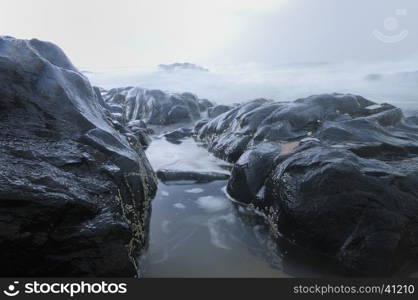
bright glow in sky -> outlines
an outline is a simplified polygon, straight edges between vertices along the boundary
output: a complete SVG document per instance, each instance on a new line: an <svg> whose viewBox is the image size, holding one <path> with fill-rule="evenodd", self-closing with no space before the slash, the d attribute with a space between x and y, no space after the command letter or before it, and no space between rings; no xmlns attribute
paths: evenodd
<svg viewBox="0 0 418 300"><path fill-rule="evenodd" d="M147 65L180 61L204 62L209 60L242 36L256 19L264 15L273 14L289 0L116 0L74 0L68 1L46 0L1 0L0 5L0 26L1 34L14 36L20 38L37 38L54 42L63 48L76 65L84 67L97 67Z"/></svg>

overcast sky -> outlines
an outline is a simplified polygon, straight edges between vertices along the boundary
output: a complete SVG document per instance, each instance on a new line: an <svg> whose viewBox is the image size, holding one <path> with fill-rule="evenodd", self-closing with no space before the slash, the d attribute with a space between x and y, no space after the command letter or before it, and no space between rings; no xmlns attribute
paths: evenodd
<svg viewBox="0 0 418 300"><path fill-rule="evenodd" d="M64 49L73 62L80 67L114 67L158 64L187 61L201 64L252 63L277 64L291 62L312 62L358 60L396 60L418 55L418 1L411 0L252 0L55 0L0 0L0 34L23 38L37 38L54 42ZM404 38L396 43L384 43L371 33L377 29L383 36Z"/></svg>

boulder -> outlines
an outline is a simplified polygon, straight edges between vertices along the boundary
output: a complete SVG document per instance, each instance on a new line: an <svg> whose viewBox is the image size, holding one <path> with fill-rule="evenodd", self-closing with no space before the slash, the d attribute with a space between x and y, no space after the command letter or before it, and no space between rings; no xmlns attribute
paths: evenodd
<svg viewBox="0 0 418 300"><path fill-rule="evenodd" d="M278 163L267 178L262 205L270 205L270 216L274 221L278 231L305 249L323 254L338 262L340 270L347 274L359 276L387 276L398 270L407 259L416 257L418 242L416 237L418 216L418 159L414 158L394 164L372 159L361 158L348 150L317 144L313 144L305 149L301 149Z"/></svg>
<svg viewBox="0 0 418 300"><path fill-rule="evenodd" d="M208 69L198 65L191 63L186 62L182 63L175 62L177 63L167 64L159 64L158 67L159 69L170 72L182 70L186 70L204 72L209 72L209 70Z"/></svg>
<svg viewBox="0 0 418 300"><path fill-rule="evenodd" d="M249 203L256 199L257 195L264 184L265 179L271 171L274 160L280 153L280 146L273 143L262 143L251 149L250 149L243 154L234 165L232 171L230 180L228 182L227 191L233 198L238 199L242 202Z"/></svg>
<svg viewBox="0 0 418 300"><path fill-rule="evenodd" d="M207 108L208 113L208 117L211 118L215 118L225 112L229 111L232 107L233 106L223 105L218 105L211 107Z"/></svg>
<svg viewBox="0 0 418 300"><path fill-rule="evenodd" d="M152 134L152 130L150 130L142 120L134 120L125 125L125 129L127 129L125 134L131 141L131 143L135 143L139 145L144 149L145 149L149 146L151 142L151 137L150 139L149 134Z"/></svg>
<svg viewBox="0 0 418 300"><path fill-rule="evenodd" d="M200 109L201 112L206 111L211 107L213 107L213 103L211 102L207 99L199 99L198 101Z"/></svg>
<svg viewBox="0 0 418 300"><path fill-rule="evenodd" d="M146 246L149 218L150 202L156 190L156 178L142 148L131 142L127 136L115 128L98 93L56 45L38 40L21 40L8 37L0 37L0 163L2 167L0 174L0 275L9 277L62 276L137 276L139 269L136 260L138 253Z"/></svg>
<svg viewBox="0 0 418 300"><path fill-rule="evenodd" d="M202 119L198 121L197 121L194 126L193 130L193 134L195 134L205 125L209 122L209 119Z"/></svg>
<svg viewBox="0 0 418 300"><path fill-rule="evenodd" d="M337 264L339 270L347 274L361 276L386 276L398 271L407 260L418 258L418 218L418 126L414 115L406 119L400 109L388 104L377 104L360 96L348 94L328 94L307 97L293 102L274 102L260 98L240 105L195 129L197 136L216 156L235 163L226 190L237 200L244 203L250 203L263 210L275 234L282 236L303 249L326 257Z"/></svg>
<svg viewBox="0 0 418 300"><path fill-rule="evenodd" d="M226 180L229 178L229 174L216 172L205 172L191 171L187 171L168 169L161 169L156 172L157 176L161 181L165 183L172 182L180 182L184 181L189 182L191 181L197 183L206 183L214 181L222 180Z"/></svg>
<svg viewBox="0 0 418 300"><path fill-rule="evenodd" d="M190 93L170 93L159 90L150 90L138 87L128 87L124 88L118 88L112 89L103 95L105 102L112 107L118 107L122 112L122 118L124 123L136 120L143 120L146 124L153 125L166 125L189 122L196 120L200 118L200 108L198 98L194 95Z"/></svg>

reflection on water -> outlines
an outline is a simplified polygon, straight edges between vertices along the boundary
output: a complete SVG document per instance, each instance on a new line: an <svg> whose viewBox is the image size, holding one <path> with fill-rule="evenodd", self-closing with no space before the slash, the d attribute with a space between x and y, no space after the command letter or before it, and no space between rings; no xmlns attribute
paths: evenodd
<svg viewBox="0 0 418 300"><path fill-rule="evenodd" d="M322 276L325 272L312 265L306 255L294 254L289 245L274 242L271 238L264 220L250 208L239 205L229 199L224 191L227 181L217 181L212 183L198 184L164 184L160 182L157 195L153 202L150 229L150 239L148 251L141 257L142 276L147 277L279 277L302 276ZM172 144L163 139L153 141L146 153L155 169L162 168L184 169L198 171L226 171L220 166L226 163L211 156L203 149L197 146L191 138L178 145Z"/></svg>
<svg viewBox="0 0 418 300"><path fill-rule="evenodd" d="M227 182L221 181L216 183L185 185L165 185L160 183L159 192L153 204L150 231L150 241L149 248L142 261L143 277L221 277L230 276L239 277L243 276L258 277L262 276L275 277L285 276L284 274L270 266L268 262L261 257L261 252L266 251L259 244L256 238L257 226L248 227L237 217L236 212L231 203L221 191ZM195 188L201 189L202 193L188 193L184 190ZM256 253L260 251L260 258ZM166 192L164 197L162 191Z"/></svg>

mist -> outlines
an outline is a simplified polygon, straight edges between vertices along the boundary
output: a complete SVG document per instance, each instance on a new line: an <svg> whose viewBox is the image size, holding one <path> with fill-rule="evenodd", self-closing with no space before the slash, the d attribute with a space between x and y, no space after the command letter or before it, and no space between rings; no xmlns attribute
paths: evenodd
<svg viewBox="0 0 418 300"><path fill-rule="evenodd" d="M50 41L60 45L78 68L84 71L94 84L106 88L131 85L177 92L191 91L200 97L227 104L260 97L282 100L291 100L313 94L339 92L360 94L377 102L389 102L407 109L416 108L417 56L418 3L413 0L394 1L358 0L347 2L332 0L281 0L237 1L233 0L197 1L182 0L168 1L125 0L122 5L117 1L84 1L60 2L48 0L33 1L29 0L12 1L6 0L0 3L0 26L5 34L21 38L37 38ZM189 70L177 70L173 72L165 72L157 68L157 64L170 64L176 62L190 62L208 68L211 72L200 72Z"/></svg>
<svg viewBox="0 0 418 300"><path fill-rule="evenodd" d="M258 98L265 98L280 101L289 101L315 94L330 93L351 93L361 95L378 103L390 103L398 106L407 111L417 109L417 95L418 71L417 62L405 61L406 62L388 63L362 64L354 62L346 63L291 64L274 66L272 67L258 64L224 65L212 66L209 72L190 70L177 70L173 72L167 72L158 68L142 69L109 69L86 74L93 83L106 89L123 86L139 86L154 89L160 89L172 92L181 92L188 91L197 95L201 98L206 98L219 104L231 104Z"/></svg>

